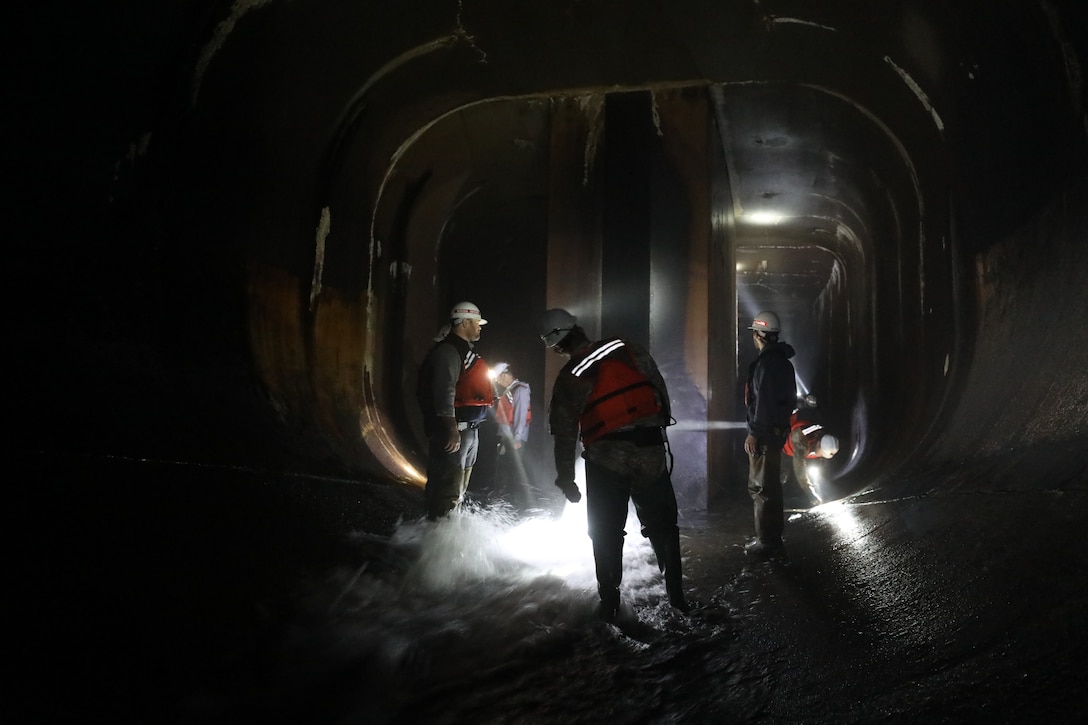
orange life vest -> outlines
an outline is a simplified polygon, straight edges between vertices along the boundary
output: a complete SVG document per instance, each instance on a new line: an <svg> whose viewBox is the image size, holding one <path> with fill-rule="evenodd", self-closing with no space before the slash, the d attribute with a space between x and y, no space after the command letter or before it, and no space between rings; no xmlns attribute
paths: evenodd
<svg viewBox="0 0 1088 725"><path fill-rule="evenodd" d="M526 384L520 381L515 381L511 385L496 401L496 416L499 422L513 429L514 424L513 389L517 386L523 386ZM526 410L526 424L531 423L532 413L530 404Z"/></svg>
<svg viewBox="0 0 1088 725"><path fill-rule="evenodd" d="M482 358L471 350L465 360L462 371L456 383L454 404L458 421L477 422L482 421L486 415L486 409L494 405L494 391L487 367Z"/></svg>
<svg viewBox="0 0 1088 725"><path fill-rule="evenodd" d="M637 368L625 342L617 337L599 343L573 366L571 372L577 377L595 376L594 385L580 419L580 428L583 444L587 445L604 435L661 412L654 385Z"/></svg>
<svg viewBox="0 0 1088 725"><path fill-rule="evenodd" d="M812 459L821 458L816 443L824 426L799 418L796 410L790 417L790 434L787 438L782 450L788 456L792 457L796 454L793 442L793 432L801 428L804 438L805 446L804 457Z"/></svg>

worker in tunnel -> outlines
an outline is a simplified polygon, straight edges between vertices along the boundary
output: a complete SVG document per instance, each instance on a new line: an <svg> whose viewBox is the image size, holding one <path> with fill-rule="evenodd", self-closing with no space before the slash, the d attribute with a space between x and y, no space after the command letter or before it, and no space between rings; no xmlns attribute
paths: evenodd
<svg viewBox="0 0 1088 725"><path fill-rule="evenodd" d="M510 495L519 499L517 503L528 509L535 504L526 472L522 460L522 450L528 440L531 421L531 387L516 377L509 363L499 361L490 371L495 383L495 418L499 440L496 448L499 455L496 475L500 488L505 488Z"/></svg>
<svg viewBox="0 0 1088 725"><path fill-rule="evenodd" d="M746 545L745 552L751 556L770 557L783 552L784 509L780 451L785 444L790 428L790 418L796 402L795 370L790 360L795 354L794 347L779 339L782 331L780 319L772 310L757 313L749 327L758 355L749 367L745 391L747 434L743 447L749 458L748 490L753 502L756 537Z"/></svg>
<svg viewBox="0 0 1088 725"><path fill-rule="evenodd" d="M427 479L425 489L425 504L428 521L445 517L463 501L478 454L478 429L494 402L494 391L485 362L475 351L474 347L481 337L481 327L487 323L476 304L466 301L455 304L449 313L449 320L435 339L436 343L422 361L417 380L417 399L423 418L424 430L428 443Z"/></svg>
<svg viewBox="0 0 1088 725"><path fill-rule="evenodd" d="M690 610L683 591L677 503L668 462L665 429L671 422L670 397L655 361L644 348L618 337L591 342L572 314L562 309L549 309L541 320L541 338L547 347L568 358L555 381L549 411L549 427L554 439L556 484L571 502L577 503L582 497L575 481L575 459L579 438L582 444L586 471L588 533L592 543L602 620L614 622L619 612L623 546L629 502L633 502L643 535L649 539L663 575L670 605L681 611Z"/></svg>
<svg viewBox="0 0 1088 725"><path fill-rule="evenodd" d="M809 505L820 505L824 500L815 472L811 470L809 462L818 459L830 459L838 452L839 446L838 438L827 431L823 424L822 415L817 406L817 398L809 393L799 400L799 405L790 416L790 431L782 450L782 455L787 459L782 462L781 478L784 487L789 482L790 472L801 491L807 496Z"/></svg>

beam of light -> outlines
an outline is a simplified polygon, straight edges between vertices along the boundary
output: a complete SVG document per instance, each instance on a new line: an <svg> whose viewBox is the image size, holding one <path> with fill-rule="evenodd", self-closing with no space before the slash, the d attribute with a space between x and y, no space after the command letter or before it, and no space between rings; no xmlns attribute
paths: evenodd
<svg viewBox="0 0 1088 725"><path fill-rule="evenodd" d="M821 467L811 462L807 467L808 476L819 503L823 504L825 497L822 489L823 475Z"/></svg>
<svg viewBox="0 0 1088 725"><path fill-rule="evenodd" d="M737 292L738 312L743 328L747 328L754 316L760 311L756 306L756 302L752 293L749 287L736 283ZM750 331L745 330L741 335L746 334L750 335Z"/></svg>
<svg viewBox="0 0 1088 725"><path fill-rule="evenodd" d="M761 210L763 211L746 212L741 214L740 217L744 222L760 226L771 226L776 225L784 219L784 215L776 211Z"/></svg>
<svg viewBox="0 0 1088 725"><path fill-rule="evenodd" d="M566 501L559 517L532 517L500 534L497 542L504 552L516 559L529 565L537 572L558 576L566 580L595 581L591 542L589 538L585 496L586 491L584 459L576 460L575 481L583 495L583 500L576 504Z"/></svg>
<svg viewBox="0 0 1088 725"><path fill-rule="evenodd" d="M557 576L566 580L594 581L594 566L591 542L589 538L585 499L577 504L566 503L560 516L531 518L500 534L497 540L498 546L508 555L531 566L535 573L543 573Z"/></svg>
<svg viewBox="0 0 1088 725"><path fill-rule="evenodd" d="M710 421L689 420L685 421L678 421L667 430L676 431L695 431L724 430L745 429L747 425L745 421Z"/></svg>
<svg viewBox="0 0 1088 725"><path fill-rule="evenodd" d="M797 372L795 367L795 384L797 397L802 398L807 395L810 391L809 387Z"/></svg>

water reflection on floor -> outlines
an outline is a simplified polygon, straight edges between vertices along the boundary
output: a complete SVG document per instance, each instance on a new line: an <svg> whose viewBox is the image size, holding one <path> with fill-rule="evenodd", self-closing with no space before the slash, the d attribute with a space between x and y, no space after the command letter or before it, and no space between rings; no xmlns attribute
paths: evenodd
<svg viewBox="0 0 1088 725"><path fill-rule="evenodd" d="M680 510L685 589L694 611L684 616L668 607L652 551L630 520L625 551L625 616L618 627L599 622L584 506L549 506L526 517L490 502L431 525L417 518L421 498L373 483L279 479L261 471L33 456L26 466L12 507L30 524L14 559L10 621L26 636L12 646L15 700L42 722L482 723L927 722L1079 722L1088 702L1081 683L1088 674L1088 642L1082 622L1088 591L1083 569L1088 494L1081 489L1001 491L932 485L927 496L889 497L879 490L789 516L785 536L787 557L769 562L747 561L742 548L753 527L750 501L727 501L715 512ZM348 513L366 525L345 527Z"/></svg>
<svg viewBox="0 0 1088 725"><path fill-rule="evenodd" d="M961 722L979 712L1003 714L1002 721L1022 720L1024 693L1037 697L1026 712L1043 713L1060 722L1072 707L1030 666L1013 664L1013 648L1002 637L1030 640L1040 633L1012 633L1022 620L992 606L1008 584L983 572L971 582L950 578L956 568L931 551L949 545L940 528L947 517L928 500L871 504L835 503L792 516L787 526L787 557L764 562L746 560L742 546L749 533L750 508L738 505L718 513L684 512L681 517L686 589L695 609L687 616L670 609L652 551L630 517L625 551L624 616L619 626L602 623L595 616L595 582L583 506L567 506L562 513L519 518L503 508L469 508L443 522L403 522L389 539L357 534L353 542L365 555L363 565L337 568L308 593L303 614L269 651L260 685L240 697L205 698L205 716L260 716L264 721L489 723L856 722ZM1059 646L1060 669L1078 671L1070 659L1076 647ZM1044 628L1041 642L1020 641L1027 648L1053 647ZM931 539L919 540L910 533L924 523Z"/></svg>

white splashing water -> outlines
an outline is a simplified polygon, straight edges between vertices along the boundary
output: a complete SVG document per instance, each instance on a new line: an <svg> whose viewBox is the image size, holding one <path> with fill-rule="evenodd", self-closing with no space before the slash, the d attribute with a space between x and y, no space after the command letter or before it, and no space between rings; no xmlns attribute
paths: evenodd
<svg viewBox="0 0 1088 725"><path fill-rule="evenodd" d="M437 522L420 521L402 524L392 538L391 545L418 549L418 558L406 577L412 587L437 592L448 591L469 583L502 580L524 582L539 577L557 577L575 592L595 588L594 565L584 503L567 504L560 516L540 515L519 520L507 508L464 508ZM650 543L641 535L638 522L631 507L626 526L627 535L624 550L624 584L628 589L642 586L659 575Z"/></svg>

